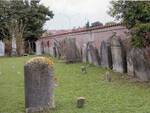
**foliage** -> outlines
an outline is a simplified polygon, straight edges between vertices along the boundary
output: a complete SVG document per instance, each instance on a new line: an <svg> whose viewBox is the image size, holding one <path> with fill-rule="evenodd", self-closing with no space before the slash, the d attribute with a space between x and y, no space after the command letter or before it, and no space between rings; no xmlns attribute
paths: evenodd
<svg viewBox="0 0 150 113"><path fill-rule="evenodd" d="M102 26L104 25L100 22L98 21L91 23L91 27Z"/></svg>
<svg viewBox="0 0 150 113"><path fill-rule="evenodd" d="M90 26L90 24L88 20L85 26L87 28L91 27Z"/></svg>
<svg viewBox="0 0 150 113"><path fill-rule="evenodd" d="M150 30L149 32L150 13L150 1L128 1L121 0L117 1L111 1L111 3L112 7L110 7L109 14L117 19L122 21L127 27L127 28L131 30L132 34L132 39L131 43L136 47L145 47L150 46L150 44L149 43L145 43L146 41L150 42L150 38L148 34L149 34Z"/></svg>
<svg viewBox="0 0 150 113"><path fill-rule="evenodd" d="M45 5L40 4L40 0L13 0L3 1L4 0L0 1L0 7L1 5L0 12L0 35L2 38L10 37L10 34L7 33L8 30L6 26L5 25L7 24L14 19L14 20L18 21L19 26L22 22L25 27L23 34L24 39L27 40L35 40L44 32L43 27L43 26L45 22L53 17L53 12L48 9L50 8L43 6Z"/></svg>
<svg viewBox="0 0 150 113"><path fill-rule="evenodd" d="M109 25L113 25L118 23L111 21L110 22L106 22L105 24L106 26Z"/></svg>
<svg viewBox="0 0 150 113"><path fill-rule="evenodd" d="M131 44L136 47L145 47L150 46L150 23L145 23L147 24L138 24L133 28L131 32L132 36Z"/></svg>

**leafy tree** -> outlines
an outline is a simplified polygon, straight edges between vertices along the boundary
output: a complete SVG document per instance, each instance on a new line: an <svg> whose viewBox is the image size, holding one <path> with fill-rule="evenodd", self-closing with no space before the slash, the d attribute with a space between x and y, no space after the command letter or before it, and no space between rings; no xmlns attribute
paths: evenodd
<svg viewBox="0 0 150 113"><path fill-rule="evenodd" d="M106 22L105 25L113 25L118 23L111 21L110 22Z"/></svg>
<svg viewBox="0 0 150 113"><path fill-rule="evenodd" d="M52 11L49 10L49 8L44 6L45 5L40 4L40 0L5 0L7 1L2 0L2 1L0 0L0 38L3 39L16 40L17 45L17 49L19 48L23 48L19 45L21 45L23 40L25 41L32 42L38 39L42 34L44 32L43 27L43 26L47 20L50 20L54 16ZM28 43L28 46L30 46L30 43ZM20 53L19 51L18 53Z"/></svg>
<svg viewBox="0 0 150 113"><path fill-rule="evenodd" d="M50 20L54 16L52 11L49 10L49 8L44 6L45 5L40 4L40 0L10 0L2 1L4 0L0 1L0 34L3 39L4 37L4 32L7 33L7 29L5 25L5 24L10 22L13 19L17 20L19 25L21 24L22 26L22 23L25 27L23 34L24 39L27 40L35 40L42 35L43 31L44 33L43 26L47 20ZM6 34L9 35L11 34Z"/></svg>
<svg viewBox="0 0 150 113"><path fill-rule="evenodd" d="M149 21L150 23L150 1L130 1L121 0L117 1L111 1L111 3L112 7L110 7L109 14L117 19L121 21L125 24L127 28L131 30L132 39L131 42L133 46L138 47L145 47L150 46L150 39L149 35L150 29L149 31L150 26Z"/></svg>
<svg viewBox="0 0 150 113"><path fill-rule="evenodd" d="M87 28L91 27L90 26L90 24L88 20L85 26Z"/></svg>

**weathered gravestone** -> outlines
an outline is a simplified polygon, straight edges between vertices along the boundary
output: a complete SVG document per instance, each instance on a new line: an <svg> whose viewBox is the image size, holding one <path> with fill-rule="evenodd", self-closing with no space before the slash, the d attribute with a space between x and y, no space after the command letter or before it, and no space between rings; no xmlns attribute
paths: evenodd
<svg viewBox="0 0 150 113"><path fill-rule="evenodd" d="M11 54L12 56L16 56L17 55L17 51L16 38L14 35L12 38L12 49Z"/></svg>
<svg viewBox="0 0 150 113"><path fill-rule="evenodd" d="M41 47L41 42L40 41L36 41L36 55L41 55L42 54Z"/></svg>
<svg viewBox="0 0 150 113"><path fill-rule="evenodd" d="M76 44L76 39L75 38L69 39L71 38L66 38L64 41L63 51L63 55L66 63L75 62L79 61L80 59L80 54Z"/></svg>
<svg viewBox="0 0 150 113"><path fill-rule="evenodd" d="M54 103L53 90L54 86L53 75L53 64L52 60L49 59L44 57L35 57L27 62L24 67L25 81L25 105L26 113L38 112L45 111L46 111L50 109L55 107Z"/></svg>
<svg viewBox="0 0 150 113"><path fill-rule="evenodd" d="M59 43L58 42L54 42L53 53L54 57L59 58L60 58L61 55Z"/></svg>
<svg viewBox="0 0 150 113"><path fill-rule="evenodd" d="M107 68L112 68L112 60L111 51L110 44L107 40L107 43L106 41L102 41L101 43L100 50L100 57L101 61L100 59L101 63L101 66Z"/></svg>
<svg viewBox="0 0 150 113"><path fill-rule="evenodd" d="M134 60L133 57L133 53L134 49L133 49L128 52L127 53L127 72L129 76L134 77L135 75L134 71L133 60Z"/></svg>
<svg viewBox="0 0 150 113"><path fill-rule="evenodd" d="M120 38L115 35L111 38L111 52L112 56L113 70L117 72L122 72L120 73L126 72L126 55L125 57L126 54L122 43Z"/></svg>
<svg viewBox="0 0 150 113"><path fill-rule="evenodd" d="M4 56L5 54L5 45L0 39L0 56Z"/></svg>
<svg viewBox="0 0 150 113"><path fill-rule="evenodd" d="M130 56L129 56L132 63L133 68L131 69L130 68L130 72L132 70L132 73L129 73L136 77L140 79L138 80L145 81L149 81L150 79L150 54L149 56L150 52L150 48L145 49L141 49L137 48L135 50L135 48L130 51ZM128 67L128 69L132 66L129 64Z"/></svg>
<svg viewBox="0 0 150 113"><path fill-rule="evenodd" d="M82 51L82 62L87 63L87 44L83 44Z"/></svg>
<svg viewBox="0 0 150 113"><path fill-rule="evenodd" d="M88 43L88 51L87 49L88 55L88 59L89 63L96 65L94 66L99 66L99 58L97 49L90 43Z"/></svg>

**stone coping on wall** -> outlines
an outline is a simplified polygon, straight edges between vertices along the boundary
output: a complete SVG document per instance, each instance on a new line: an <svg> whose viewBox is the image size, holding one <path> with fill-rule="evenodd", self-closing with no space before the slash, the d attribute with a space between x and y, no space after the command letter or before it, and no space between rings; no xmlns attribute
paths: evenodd
<svg viewBox="0 0 150 113"><path fill-rule="evenodd" d="M126 27L122 25L124 24L120 23L117 23L119 24L115 24L103 26L99 26L88 28L86 28L78 30L79 29L71 31L57 34L51 35L44 37L39 38L42 39L53 37L65 35L69 35L78 33L89 32L96 30L102 30L108 28L115 27L119 26ZM107 29L107 31L108 31L108 30Z"/></svg>

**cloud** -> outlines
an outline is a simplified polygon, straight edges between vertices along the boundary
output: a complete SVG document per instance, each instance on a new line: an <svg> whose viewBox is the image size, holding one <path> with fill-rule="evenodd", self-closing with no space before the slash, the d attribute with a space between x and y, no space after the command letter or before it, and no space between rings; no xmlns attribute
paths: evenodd
<svg viewBox="0 0 150 113"><path fill-rule="evenodd" d="M85 25L85 23L89 20L90 22L99 21L103 23L110 21L113 21L113 17L112 19L107 13L108 8L110 0L43 0L40 2L47 6L53 11L55 15L53 19L46 23L45 28L50 29L64 29L71 28L75 26L76 27Z"/></svg>

